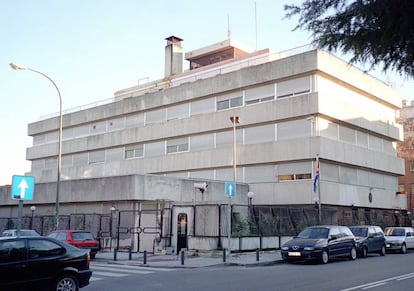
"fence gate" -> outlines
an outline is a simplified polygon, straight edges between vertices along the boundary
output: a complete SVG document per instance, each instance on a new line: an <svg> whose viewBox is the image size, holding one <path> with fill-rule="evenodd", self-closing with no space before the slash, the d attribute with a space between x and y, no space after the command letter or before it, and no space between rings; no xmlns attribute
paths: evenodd
<svg viewBox="0 0 414 291"><path fill-rule="evenodd" d="M117 223L116 229L117 235L117 239L116 246L119 251L126 251L130 250L133 252L142 252L146 251L152 253L155 251L155 247L159 242L162 235L161 216L161 211L157 209L152 210L142 210L120 211L119 210L118 217L113 223Z"/></svg>

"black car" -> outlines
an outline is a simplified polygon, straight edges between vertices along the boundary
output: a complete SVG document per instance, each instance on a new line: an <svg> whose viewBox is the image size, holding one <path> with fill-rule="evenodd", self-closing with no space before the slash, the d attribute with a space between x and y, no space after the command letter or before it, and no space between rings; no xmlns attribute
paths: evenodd
<svg viewBox="0 0 414 291"><path fill-rule="evenodd" d="M384 233L381 228L382 227L376 226L349 226L350 229L354 235L357 243L357 251L359 256L363 257L367 257L368 253L377 253L383 256L386 254L386 248L385 237Z"/></svg>
<svg viewBox="0 0 414 291"><path fill-rule="evenodd" d="M325 264L329 262L330 258L339 257L348 257L353 260L355 260L357 256L355 238L349 228L344 226L329 225L327 226L317 226L307 227L291 240L282 245L281 252L282 258L286 261L313 260L317 260Z"/></svg>
<svg viewBox="0 0 414 291"><path fill-rule="evenodd" d="M76 248L68 244L52 238L43 237L27 236L25 237L8 237L0 238L0 290L27 290L56 291L61 290L72 291L76 291L80 288L88 285L92 272L89 268L90 261L89 252Z"/></svg>

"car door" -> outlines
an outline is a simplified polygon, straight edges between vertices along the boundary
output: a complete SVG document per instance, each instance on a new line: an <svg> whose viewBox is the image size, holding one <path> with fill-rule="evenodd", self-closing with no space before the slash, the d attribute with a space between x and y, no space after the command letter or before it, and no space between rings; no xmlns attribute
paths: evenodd
<svg viewBox="0 0 414 291"><path fill-rule="evenodd" d="M30 274L28 272L26 262L26 257L27 251L24 239L18 238L12 239L0 240L0 290L14 290L18 286L24 285L25 281Z"/></svg>
<svg viewBox="0 0 414 291"><path fill-rule="evenodd" d="M46 239L28 239L28 253L27 268L28 272L30 272L34 282L35 282L39 285L44 285L51 281L61 270L62 266L61 260L66 251L64 248L56 243Z"/></svg>
<svg viewBox="0 0 414 291"><path fill-rule="evenodd" d="M376 232L375 228L370 226L369 226L367 230L367 241L368 251L371 252L380 249L380 239Z"/></svg>
<svg viewBox="0 0 414 291"><path fill-rule="evenodd" d="M406 231L406 240L407 248L414 248L414 229L410 228L409 227Z"/></svg>
<svg viewBox="0 0 414 291"><path fill-rule="evenodd" d="M337 256L341 254L341 237L339 229L340 228L334 227L330 229L329 237L328 241L328 245L330 256L333 257Z"/></svg>

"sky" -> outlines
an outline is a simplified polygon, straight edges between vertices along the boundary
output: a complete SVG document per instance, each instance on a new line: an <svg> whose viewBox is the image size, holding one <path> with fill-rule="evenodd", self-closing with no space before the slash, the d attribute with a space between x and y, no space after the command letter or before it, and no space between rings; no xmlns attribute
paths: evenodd
<svg viewBox="0 0 414 291"><path fill-rule="evenodd" d="M293 3L299 4L303 1L287 0L212 0L207 1L179 0L170 1L110 0L0 0L0 90L1 94L0 117L1 124L0 185L11 184L13 175L23 175L30 171L30 162L26 161L26 149L32 145L32 138L27 135L28 124L59 113L59 96L57 90L47 78L28 70L13 71L8 64L12 62L40 71L50 77L56 84L61 94L63 111L71 111L109 100L116 91L137 85L145 80L152 81L163 78L165 38L173 35L183 39L182 45L185 52L223 41L229 37L253 50L269 48L273 51L282 51L306 45L312 41L310 32L293 30L297 23L298 18L286 19L283 5ZM392 73L383 74L378 70L370 73L389 83L408 100L414 99L414 82ZM188 63L184 62L184 69L188 69Z"/></svg>

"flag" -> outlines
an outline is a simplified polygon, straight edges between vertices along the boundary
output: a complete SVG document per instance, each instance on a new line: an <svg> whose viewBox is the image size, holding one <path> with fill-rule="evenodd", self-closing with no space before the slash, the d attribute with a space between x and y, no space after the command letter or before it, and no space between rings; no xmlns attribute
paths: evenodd
<svg viewBox="0 0 414 291"><path fill-rule="evenodd" d="M318 182L320 174L320 164L318 156L316 159L316 165L314 181L313 186L313 191L316 192L318 186Z"/></svg>

